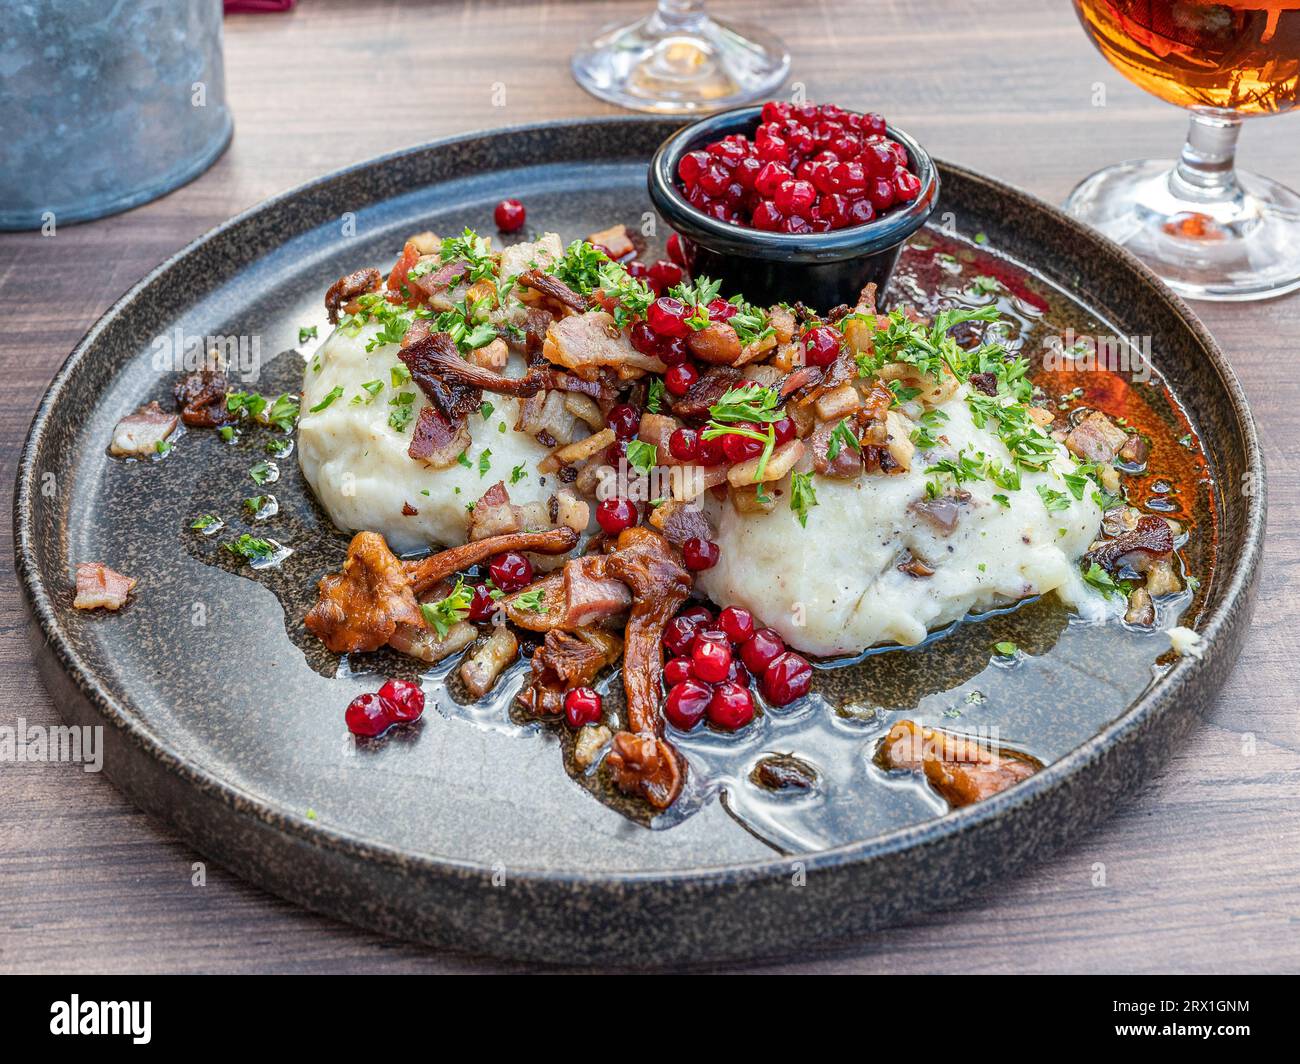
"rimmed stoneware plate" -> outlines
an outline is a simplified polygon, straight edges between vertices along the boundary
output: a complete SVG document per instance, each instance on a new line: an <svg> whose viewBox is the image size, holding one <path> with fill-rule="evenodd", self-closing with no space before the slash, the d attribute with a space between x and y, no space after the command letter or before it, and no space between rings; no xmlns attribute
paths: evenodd
<svg viewBox="0 0 1300 1064"><path fill-rule="evenodd" d="M693 778L678 814L652 825L602 799L593 781L567 773L563 729L512 722L503 698L481 710L460 706L439 669L424 679L435 703L419 726L377 744L356 744L342 726L345 703L397 664L322 658L300 623L319 575L338 564L344 543L308 498L292 456L281 460L275 523L256 529L241 515L240 500L257 492L247 470L265 455L265 437L249 431L232 443L192 430L160 461L122 462L105 454L115 420L151 398L168 403L178 351L224 337L263 393L296 387L315 340L298 341L300 326L324 326L323 290L344 271L392 263L406 235L423 230L493 232L491 206L510 195L529 205L529 232L556 229L567 242L621 220L637 230L649 218L645 164L673 122L618 118L543 125L456 138L361 164L271 200L201 237L134 286L89 332L63 365L38 410L20 467L15 510L17 569L31 609L33 644L51 694L69 723L105 726L105 771L130 798L239 875L303 905L396 936L473 951L559 962L647 965L787 953L819 939L844 939L943 905L1073 840L1170 759L1171 747L1214 696L1247 631L1265 512L1260 450L1242 392L1219 350L1188 309L1127 254L1037 200L983 176L945 164L935 222L904 255L892 296L927 301L938 287L961 295L971 274L1000 276L1015 343L1028 350L1061 329L1149 338L1156 376L1131 388L1153 417L1204 451L1205 465L1179 488L1178 511L1196 527L1188 561L1203 583L1181 617L1202 635L1200 658L1168 654L1169 637L1073 624L1048 600L963 625L919 650L889 652L819 674L818 699L794 714L771 714L735 745L703 736L683 743ZM949 813L919 782L887 778L869 763L874 742L902 714L964 730L990 727L1049 762L1043 771L991 800ZM750 790L744 771L763 751L800 752L823 768L829 790L787 805ZM73 567L96 559L141 579L136 599L118 615L85 615L70 608ZM242 530L274 536L296 552L277 569L255 574L218 545ZM205 538L189 528L194 517L211 511L227 520L224 533ZM1014 640L1022 652L1013 664L989 653L994 640Z"/></svg>

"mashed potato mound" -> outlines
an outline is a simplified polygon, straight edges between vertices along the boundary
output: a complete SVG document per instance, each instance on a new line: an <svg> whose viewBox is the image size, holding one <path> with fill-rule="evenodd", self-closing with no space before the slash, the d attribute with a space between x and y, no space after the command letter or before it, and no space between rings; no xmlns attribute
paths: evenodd
<svg viewBox="0 0 1300 1064"><path fill-rule="evenodd" d="M926 497L926 467L938 458L954 456L963 446L1011 466L1010 454L996 435L973 424L963 388L941 408L949 417L940 431L948 442L914 455L909 473L866 475L850 481L814 476L817 505L809 510L806 528L790 508L790 478L781 481L777 507L767 514L742 515L728 502L709 501L709 514L718 530L721 558L715 567L700 574L698 586L716 602L746 607L797 649L818 656L853 654L880 643L917 644L933 629L975 612L1053 590L1083 615L1101 617L1108 609L1105 600L1082 580L1078 560L1098 532L1102 514L1089 486L1079 501L1054 472L1022 473L1022 488L1008 492L988 479L964 481L959 487L971 494L953 531L945 536L912 506ZM897 568L909 553L935 570L932 576L915 577ZM1037 486L1062 493L1069 506L1049 512ZM1063 447L1052 465L1061 474L1074 472L1075 464Z"/></svg>
<svg viewBox="0 0 1300 1064"><path fill-rule="evenodd" d="M398 553L462 543L467 538L468 506L496 481L505 480L513 503L545 502L556 488L542 485L536 464L549 452L530 435L515 431L519 401L503 395L484 395L494 408L487 420L474 412L467 421L473 441L466 454L467 463L435 470L409 457L407 450L419 412L429 402L412 381L394 389L389 371L400 364L396 343L365 350L380 326L370 322L354 336L336 329L323 343L305 370L298 434L298 456L303 475L331 520L344 531L370 530L381 533ZM398 391L415 393L409 422L400 432L389 425L390 399ZM336 387L343 391L324 408L313 412ZM383 387L373 396L361 385L378 381ZM520 465L527 474L512 484L511 471ZM489 451L484 472L479 472L483 455ZM414 514L403 513L404 507L418 511Z"/></svg>

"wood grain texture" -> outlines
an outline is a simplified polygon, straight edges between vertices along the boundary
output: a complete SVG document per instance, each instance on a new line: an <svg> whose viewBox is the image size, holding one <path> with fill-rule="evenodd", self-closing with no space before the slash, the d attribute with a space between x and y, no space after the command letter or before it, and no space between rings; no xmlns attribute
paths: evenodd
<svg viewBox="0 0 1300 1064"><path fill-rule="evenodd" d="M1160 776L1105 827L1049 862L1004 883L957 911L928 916L918 924L765 966L769 970L815 972L1294 971L1300 969L1300 651L1295 620L1300 601L1297 346L1300 297L1259 304L1198 307L1244 381L1263 435L1270 475L1270 539L1254 629L1222 696ZM226 21L226 80L237 129L231 149L205 176L162 200L111 219L40 235L0 236L0 372L0 475L6 511L19 449L42 391L74 342L118 295L163 258L223 219L303 180L382 152L462 131L551 118L611 113L571 82L566 63L574 42L602 23L641 14L651 0L615 3L339 3L305 0L289 15L235 17ZM785 4L713 0L716 14L764 20L787 39L809 97L882 110L942 158L983 170L1058 203L1080 177L1114 160L1178 151L1184 117L1128 85L1090 49L1067 4L1027 0L888 0ZM296 909L209 866L204 887L190 885L197 854L131 807L106 780L75 767L0 764L0 971L490 971L506 966L384 940ZM0 597L0 722L54 723L56 715L31 665L11 565L11 532L4 520ZM1300 117L1250 125L1242 141L1242 164L1300 186ZM1105 86L1106 106L1091 105L1096 84ZM497 82L505 86L505 107L492 103Z"/></svg>

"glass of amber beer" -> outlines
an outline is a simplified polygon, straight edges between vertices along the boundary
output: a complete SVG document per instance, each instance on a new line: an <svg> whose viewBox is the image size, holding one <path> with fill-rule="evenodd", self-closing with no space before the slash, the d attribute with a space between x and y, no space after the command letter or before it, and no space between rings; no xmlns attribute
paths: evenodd
<svg viewBox="0 0 1300 1064"><path fill-rule="evenodd" d="M1101 170L1084 180L1067 200L1066 209L1140 256L1179 293L1191 298L1233 300L1265 298L1300 288L1300 195L1268 178L1237 170L1233 162L1242 119L1281 114L1295 107L1300 93L1300 0L1073 0L1081 22L1104 57L1136 85L1191 112L1189 134L1179 159L1127 162Z"/></svg>

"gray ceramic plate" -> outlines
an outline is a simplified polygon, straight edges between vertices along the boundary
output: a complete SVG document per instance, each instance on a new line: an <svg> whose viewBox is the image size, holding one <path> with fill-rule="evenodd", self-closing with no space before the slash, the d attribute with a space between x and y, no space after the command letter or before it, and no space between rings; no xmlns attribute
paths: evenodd
<svg viewBox="0 0 1300 1064"><path fill-rule="evenodd" d="M279 570L255 575L224 558L217 541L250 528L238 508L266 439L249 432L233 444L192 431L160 462L117 462L104 453L115 420L144 401L168 396L181 337L234 336L261 350L260 391L294 386L303 366L298 327L324 323L322 291L339 274L365 264L386 267L411 231L491 230L491 205L507 195L526 201L531 225L572 239L619 220L638 226L647 207L644 165L672 122L624 118L542 126L460 138L362 164L279 197L221 226L154 270L95 325L64 364L38 411L20 469L15 516L18 570L32 611L34 644L54 699L70 722L106 726L106 771L131 798L240 875L304 905L401 937L501 955L581 962L663 963L788 952L817 939L850 936L959 899L977 887L1074 839L1161 766L1235 659L1248 621L1264 520L1261 456L1243 395L1217 347L1183 305L1125 253L1022 192L947 165L937 222L903 258L895 296L968 298L971 274L1000 275L1014 343L1031 352L1054 330L1150 336L1159 378L1123 392L1170 435L1190 425L1207 450L1204 466L1185 463L1172 506L1198 528L1186 559L1204 583L1182 616L1203 634L1203 658L1173 658L1166 637L1074 625L1048 600L964 625L920 650L885 652L819 675L817 699L791 714L769 714L740 740L696 736L684 743L693 781L675 816L652 825L607 799L593 779L571 778L562 730L511 721L504 697L481 709L461 706L438 670L425 682L437 705L413 731L377 744L356 745L342 726L342 706L397 661L328 659L304 637L300 622L318 575L337 564L345 538L328 527L303 488L293 458L280 462L279 513L263 530L297 551ZM948 814L922 784L879 774L868 755L890 720L905 714L963 729L989 727L1050 762L1044 771L992 800ZM136 600L118 616L84 615L71 609L70 576L78 560L101 560L142 580ZM771 750L799 752L822 767L827 788L795 803L756 792L744 777L756 756ZM207 538L188 530L191 519L209 511L227 519L225 534ZM990 659L992 642L1011 638L1026 652L1013 669Z"/></svg>

